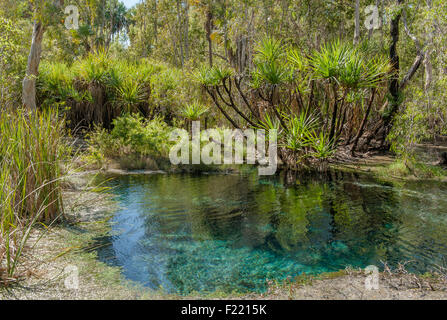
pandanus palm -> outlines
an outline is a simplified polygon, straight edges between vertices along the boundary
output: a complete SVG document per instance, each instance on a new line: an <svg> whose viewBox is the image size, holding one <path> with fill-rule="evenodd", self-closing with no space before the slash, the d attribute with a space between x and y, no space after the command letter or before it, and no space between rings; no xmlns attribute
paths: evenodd
<svg viewBox="0 0 447 320"><path fill-rule="evenodd" d="M289 80L291 76L291 70L285 65L285 56L286 50L284 46L280 41L272 39L265 39L259 43L256 49L254 62L256 67L255 75L264 85L277 86Z"/></svg>
<svg viewBox="0 0 447 320"><path fill-rule="evenodd" d="M323 46L312 54L303 53L299 48L288 48L279 41L265 39L257 45L253 61L254 66L249 75L245 74L234 76L224 68L201 68L195 76L207 91L222 114L237 128L244 124L268 130L274 128L280 129L279 139L284 147L280 149L279 156L282 160L282 151L287 159L291 153L295 156L304 153L315 159L325 159L331 156L343 134L351 141L353 134L361 135L366 125L377 88L383 84L389 75L390 65L387 59L380 57L370 58L365 51L337 41ZM371 92L370 103L363 113L358 112L359 108L350 108L359 102L351 97L360 92ZM310 120L309 115L316 119L316 127L308 130L300 124ZM350 116L355 118L357 124L346 130L346 120ZM233 120L234 115L239 115L244 122ZM357 125L363 116L362 126ZM249 80L241 85L241 79ZM232 83L237 90L231 91ZM231 107L235 113L225 107ZM236 99L239 93L240 99Z"/></svg>
<svg viewBox="0 0 447 320"><path fill-rule="evenodd" d="M132 79L124 79L117 88L117 94L115 102L121 107L122 107L125 112L129 113L137 106L141 103L145 101L146 97L143 91L141 84Z"/></svg>
<svg viewBox="0 0 447 320"><path fill-rule="evenodd" d="M291 81L293 74L293 69L287 67L286 56L287 51L285 46L278 40L267 38L262 41L257 45L254 58L255 70L252 75L252 87L257 90L260 97L268 103L270 108L274 113L284 131L288 132L288 127L285 120L281 114L281 112L278 108L276 99L278 88L284 84Z"/></svg>
<svg viewBox="0 0 447 320"><path fill-rule="evenodd" d="M314 77L318 79L326 80L333 93L332 112L330 128L329 139L336 144L339 135L343 127L347 109L343 110L346 97L350 92L367 89L371 89L371 97L369 106L365 113L363 124L357 132L361 134L370 112L376 88L387 80L390 74L391 67L387 59L382 57L368 58L365 53L349 44L343 44L337 41L330 44L322 46L318 52L314 52L313 56L310 58L310 62ZM340 90L342 94L341 100L339 97Z"/></svg>
<svg viewBox="0 0 447 320"><path fill-rule="evenodd" d="M208 110L208 108L198 102L194 102L185 106L180 112L181 116L184 117L187 122L189 128L191 125L192 121L198 121Z"/></svg>

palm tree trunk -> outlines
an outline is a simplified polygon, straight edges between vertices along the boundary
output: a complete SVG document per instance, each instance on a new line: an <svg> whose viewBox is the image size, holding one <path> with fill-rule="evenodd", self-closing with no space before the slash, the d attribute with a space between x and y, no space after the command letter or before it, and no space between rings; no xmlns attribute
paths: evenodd
<svg viewBox="0 0 447 320"><path fill-rule="evenodd" d="M338 110L338 103L337 88L335 84L333 85L334 97L334 102L332 116L330 130L329 139L331 142L334 137L335 133L336 121Z"/></svg>
<svg viewBox="0 0 447 320"><path fill-rule="evenodd" d="M374 99L376 93L376 89L373 89L367 108L367 110L366 110L358 132L354 140L353 144L351 148L351 154L354 155L354 153L357 147L359 140L363 134L366 123L371 110Z"/></svg>

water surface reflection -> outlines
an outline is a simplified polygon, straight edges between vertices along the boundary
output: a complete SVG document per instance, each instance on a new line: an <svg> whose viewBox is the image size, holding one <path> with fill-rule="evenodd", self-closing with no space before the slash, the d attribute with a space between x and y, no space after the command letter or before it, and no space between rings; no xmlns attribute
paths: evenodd
<svg viewBox="0 0 447 320"><path fill-rule="evenodd" d="M349 265L353 267L364 267L372 264L380 266L382 260L394 265L402 261L414 261L409 268L422 273L442 263L447 252L447 184L428 182L391 184L378 181L369 176L338 172L323 175L299 177L295 183L287 183L280 177L261 178L255 174L237 175L132 175L116 177L110 184L122 209L113 214L111 243L99 252L101 260L123 267L124 276L153 288L163 287L169 292L187 294L194 291L211 292L217 289L227 291L264 291L266 279L283 279L303 273L318 273L342 269Z"/></svg>

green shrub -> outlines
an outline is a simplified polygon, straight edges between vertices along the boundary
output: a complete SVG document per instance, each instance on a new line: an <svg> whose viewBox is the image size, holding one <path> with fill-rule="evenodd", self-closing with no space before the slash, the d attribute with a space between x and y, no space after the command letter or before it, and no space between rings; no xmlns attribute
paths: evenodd
<svg viewBox="0 0 447 320"><path fill-rule="evenodd" d="M24 28L15 21L0 16L0 106L13 107L15 104L20 102L21 82L25 71L27 54L26 49L22 44L28 40L27 35Z"/></svg>
<svg viewBox="0 0 447 320"><path fill-rule="evenodd" d="M119 159L123 157L131 157L140 156L158 158L168 158L169 150L172 145L169 141L169 136L172 129L158 117L152 120L146 120L138 114L127 114L113 120L113 129L109 131L103 128L97 127L96 130L89 135L89 141L90 145L87 159L93 162L99 163L107 158L114 159Z"/></svg>

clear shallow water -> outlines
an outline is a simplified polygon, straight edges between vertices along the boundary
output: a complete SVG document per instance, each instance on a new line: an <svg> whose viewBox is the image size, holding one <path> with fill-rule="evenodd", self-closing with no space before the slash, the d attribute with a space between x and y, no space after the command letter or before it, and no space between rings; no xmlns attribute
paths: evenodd
<svg viewBox="0 0 447 320"><path fill-rule="evenodd" d="M261 178L255 174L241 175L134 175L115 177L110 184L121 208L112 217L112 234L99 252L100 260L122 267L124 276L152 288L162 287L169 292L183 294L216 291L261 292L266 289L266 279L283 279L305 273L318 273L343 269L348 265L353 267L380 266L383 260L393 267L399 262L413 261L407 268L415 272L431 271L436 265L445 265L444 258L447 254L447 184L426 182L392 184L379 182L367 176L338 172L328 174L297 179L296 183L286 186L282 177Z"/></svg>

